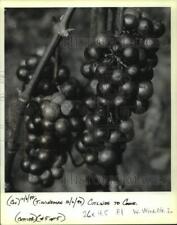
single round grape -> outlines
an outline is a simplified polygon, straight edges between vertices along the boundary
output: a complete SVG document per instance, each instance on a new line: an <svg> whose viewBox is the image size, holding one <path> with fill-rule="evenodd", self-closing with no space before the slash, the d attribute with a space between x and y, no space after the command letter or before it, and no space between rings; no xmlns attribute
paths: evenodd
<svg viewBox="0 0 177 225"><path fill-rule="evenodd" d="M121 87L121 90L124 95L128 97L130 97L134 94L136 93L136 88L137 90L135 82L131 81L129 81L125 82Z"/></svg>
<svg viewBox="0 0 177 225"><path fill-rule="evenodd" d="M53 122L54 121L59 117L60 113L60 109L58 105L52 102L48 102L47 104L47 102L43 105L42 110L42 114L44 118L45 119Z"/></svg>
<svg viewBox="0 0 177 225"><path fill-rule="evenodd" d="M53 145L54 144L53 141L53 137L49 134L45 134L41 135L39 140L41 147L47 148Z"/></svg>
<svg viewBox="0 0 177 225"><path fill-rule="evenodd" d="M54 181L53 176L52 178L52 174L50 170L46 170L40 175L41 185L44 187L51 187L53 185Z"/></svg>
<svg viewBox="0 0 177 225"><path fill-rule="evenodd" d="M114 144L119 143L117 142L122 142L123 140L122 134L121 134L119 130L115 130L111 131L109 139L109 143Z"/></svg>
<svg viewBox="0 0 177 225"><path fill-rule="evenodd" d="M69 117L73 115L76 111L76 109L74 101L70 100L64 100L62 104L61 105L61 111L64 116L68 116Z"/></svg>
<svg viewBox="0 0 177 225"><path fill-rule="evenodd" d="M33 161L35 162L31 162L30 167L30 173L34 175L39 175L43 172L43 168L41 164L42 163L37 162L39 161Z"/></svg>
<svg viewBox="0 0 177 225"><path fill-rule="evenodd" d="M94 138L96 142L101 142L105 141L106 137L107 139L108 133L106 129L107 128L99 128L99 127L95 129L94 132Z"/></svg>
<svg viewBox="0 0 177 225"><path fill-rule="evenodd" d="M128 35L124 34L119 37L119 42L122 48L127 48L128 47L135 46L136 42L134 38Z"/></svg>
<svg viewBox="0 0 177 225"><path fill-rule="evenodd" d="M148 110L149 106L149 102L146 100L138 100L138 98L135 102L135 103L132 110L133 110L134 113L138 114L142 114L146 112Z"/></svg>
<svg viewBox="0 0 177 225"><path fill-rule="evenodd" d="M86 98L84 102L85 102L86 107L90 110L94 110L95 109L97 105L97 101L95 97L91 96L87 98Z"/></svg>
<svg viewBox="0 0 177 225"><path fill-rule="evenodd" d="M97 67L96 72L98 79L102 79L106 77L107 74L108 76L109 71L108 66L105 64L99 64Z"/></svg>
<svg viewBox="0 0 177 225"><path fill-rule="evenodd" d="M124 60L128 63L136 63L138 60L138 52L137 48L131 47L128 47L124 48L124 49L122 53Z"/></svg>
<svg viewBox="0 0 177 225"><path fill-rule="evenodd" d="M52 174L51 174L50 170L45 170L40 176L40 177L41 180L45 180L50 179Z"/></svg>
<svg viewBox="0 0 177 225"><path fill-rule="evenodd" d="M48 120L44 119L42 121L42 129L43 127L44 131L47 131L52 132L54 129L54 123Z"/></svg>
<svg viewBox="0 0 177 225"><path fill-rule="evenodd" d="M76 149L81 153L86 153L88 149L87 148L83 143L81 140L78 140L76 143Z"/></svg>
<svg viewBox="0 0 177 225"><path fill-rule="evenodd" d="M154 52L156 52L159 48L159 43L158 39L147 37L149 38L145 38L144 41L143 45L144 43L144 48L149 51Z"/></svg>
<svg viewBox="0 0 177 225"><path fill-rule="evenodd" d="M119 107L125 104L126 102L125 97L121 96L122 95L117 95L116 97L115 95L114 102L113 100L115 107Z"/></svg>
<svg viewBox="0 0 177 225"><path fill-rule="evenodd" d="M90 146L95 144L95 140L93 134L92 134L88 132L84 134L82 140L83 144L86 146Z"/></svg>
<svg viewBox="0 0 177 225"><path fill-rule="evenodd" d="M17 77L20 81L27 82L29 81L29 72L27 68L25 67L27 66L21 66L17 69L16 73Z"/></svg>
<svg viewBox="0 0 177 225"><path fill-rule="evenodd" d="M145 18L143 18L139 20L138 28L138 32L142 35L144 36L148 35L152 33L152 27L153 29L152 24L152 23L149 19Z"/></svg>
<svg viewBox="0 0 177 225"><path fill-rule="evenodd" d="M97 88L97 92L99 96L108 96L113 92L113 88L110 82L108 81L102 81L98 83Z"/></svg>
<svg viewBox="0 0 177 225"><path fill-rule="evenodd" d="M30 165L31 163L29 159L27 158L26 158L22 160L21 163L21 168L24 172L29 173L30 171Z"/></svg>
<svg viewBox="0 0 177 225"><path fill-rule="evenodd" d="M121 84L124 80L125 78L125 74L123 70L118 68L116 69L115 69L112 71L111 78L112 83L115 85Z"/></svg>
<svg viewBox="0 0 177 225"><path fill-rule="evenodd" d="M110 148L104 148L103 150L98 153L98 164L104 167L108 167L113 166L116 162L116 153Z"/></svg>
<svg viewBox="0 0 177 225"><path fill-rule="evenodd" d="M148 81L144 81L144 82L139 83L138 93L138 97L141 99L147 100L148 99L153 95L153 87L152 82Z"/></svg>
<svg viewBox="0 0 177 225"><path fill-rule="evenodd" d="M165 32L165 25L162 23L158 21L154 21L153 24L153 36L157 38L161 37Z"/></svg>
<svg viewBox="0 0 177 225"><path fill-rule="evenodd" d="M34 134L30 133L27 135L27 139L30 145L33 146L37 146L39 142L38 136L37 136Z"/></svg>
<svg viewBox="0 0 177 225"><path fill-rule="evenodd" d="M88 164L92 165L96 163L98 159L97 153L93 152L95 153L91 152L89 154L88 152L85 156L85 162Z"/></svg>
<svg viewBox="0 0 177 225"><path fill-rule="evenodd" d="M111 108L112 103L111 100L108 99L103 97L98 97L97 102L98 100L98 105L102 107L105 107L107 110L110 106Z"/></svg>
<svg viewBox="0 0 177 225"><path fill-rule="evenodd" d="M85 49L84 54L85 58L91 60L100 60L102 58L103 54L103 49L99 48L92 44L92 45L89 46Z"/></svg>
<svg viewBox="0 0 177 225"><path fill-rule="evenodd" d="M28 176L28 182L34 185L35 183L35 185L40 183L40 179L38 175L34 175L29 173Z"/></svg>
<svg viewBox="0 0 177 225"><path fill-rule="evenodd" d="M139 68L138 65L130 65L129 67L128 65L127 72L127 73L130 77L135 78L136 78L139 72Z"/></svg>
<svg viewBox="0 0 177 225"><path fill-rule="evenodd" d="M125 134L132 132L134 125L133 126L133 121L130 119L128 120L124 121L126 120L121 120L119 127L120 131L121 132Z"/></svg>
<svg viewBox="0 0 177 225"><path fill-rule="evenodd" d="M64 95L68 98L72 98L71 99L75 97L76 97L78 87L78 83L77 81L73 79L74 80L69 80L66 82L64 82L61 86L62 91Z"/></svg>
<svg viewBox="0 0 177 225"><path fill-rule="evenodd" d="M83 120L82 122L81 118L77 117L72 117L68 120L70 121L71 129L76 132L76 131L79 132L83 129L84 125L83 124Z"/></svg>
<svg viewBox="0 0 177 225"><path fill-rule="evenodd" d="M80 68L81 73L84 77L88 79L92 79L93 77L93 65L91 63L85 62L87 63L83 63L81 66L81 70Z"/></svg>
<svg viewBox="0 0 177 225"><path fill-rule="evenodd" d="M29 119L26 123L26 128L28 132L36 134L40 134L40 129L39 128L41 127L36 126L34 122L33 121Z"/></svg>
<svg viewBox="0 0 177 225"><path fill-rule="evenodd" d="M61 167L62 168L52 167L51 169L51 173L53 177L53 178L57 179L61 179L62 178L64 173L64 169Z"/></svg>
<svg viewBox="0 0 177 225"><path fill-rule="evenodd" d="M26 61L27 68L30 70L34 70L37 65L39 61L39 57L36 55L31 55Z"/></svg>
<svg viewBox="0 0 177 225"><path fill-rule="evenodd" d="M104 111L99 111L95 112L92 116L92 120L95 125L101 125L105 124L106 120L107 120L107 116L105 111L103 110Z"/></svg>
<svg viewBox="0 0 177 225"><path fill-rule="evenodd" d="M135 29L138 25L138 20L136 16L131 14L126 14L125 16L124 14L123 20L123 24L125 28L125 29L130 30Z"/></svg>
<svg viewBox="0 0 177 225"><path fill-rule="evenodd" d="M60 65L58 69L58 71L56 75L55 80L57 84L61 84L68 80L70 76L70 72L67 66L63 65Z"/></svg>
<svg viewBox="0 0 177 225"><path fill-rule="evenodd" d="M56 133L60 135L61 136L67 135L70 131L70 124L68 120L64 118L62 118L58 119L55 123L55 127Z"/></svg>
<svg viewBox="0 0 177 225"><path fill-rule="evenodd" d="M45 163L50 161L49 160L51 159L51 152L50 154L51 150L47 149L40 149L39 153L38 154L38 159L41 163Z"/></svg>
<svg viewBox="0 0 177 225"><path fill-rule="evenodd" d="M110 44L111 40L111 39L110 35L109 35L105 33L102 33L98 34L95 38L95 43L97 47L104 48L108 48Z"/></svg>

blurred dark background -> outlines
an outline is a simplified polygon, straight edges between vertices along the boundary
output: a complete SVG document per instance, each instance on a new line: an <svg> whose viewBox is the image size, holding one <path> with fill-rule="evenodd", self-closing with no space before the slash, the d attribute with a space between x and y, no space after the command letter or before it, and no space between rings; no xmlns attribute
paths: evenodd
<svg viewBox="0 0 177 225"><path fill-rule="evenodd" d="M161 47L158 53L159 63L155 70L155 76L153 80L154 88L154 93L151 106L147 112L143 115L133 115L133 119L135 123L135 139L129 143L123 159L123 163L119 171L120 177L125 181L125 191L169 191L171 188L171 166L170 162L171 154L171 103L170 80L170 8L142 8L142 10L148 12L152 19L162 20L166 26L166 34L160 39ZM16 77L16 70L20 61L40 46L46 45L49 41L52 35L52 24L54 23L52 18L61 16L65 9L60 8L50 9L52 8L38 9L8 8L5 12L5 71L6 121L6 143L11 138L16 118L17 88L21 86ZM77 9L71 23L71 27L75 29L71 37L62 43L62 50L61 55L63 59L63 63L69 66L72 75L82 80L79 70L80 65L83 59L83 51L88 42L90 19L90 9L82 8L84 9ZM13 172L13 176L16 188L27 192L34 191L85 191L85 175L89 173L88 169L84 167L80 168L74 168L69 160L65 168L65 177L60 181L56 181L52 188L40 189L40 187L30 185L27 181L27 176L19 169L19 162L23 152L19 151L15 160Z"/></svg>

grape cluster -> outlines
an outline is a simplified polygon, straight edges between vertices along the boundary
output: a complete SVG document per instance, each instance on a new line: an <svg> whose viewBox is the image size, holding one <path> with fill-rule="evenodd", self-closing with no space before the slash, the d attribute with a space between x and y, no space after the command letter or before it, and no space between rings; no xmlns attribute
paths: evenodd
<svg viewBox="0 0 177 225"><path fill-rule="evenodd" d="M139 114L145 113L148 110L153 92L153 88L152 79L154 75L154 68L158 62L157 52L159 48L159 42L158 38L165 32L165 26L161 22L153 21L145 14L133 9L125 9L122 20L122 28L118 35L114 35L110 33L101 33L96 36L93 42L86 47L84 52L85 60L81 66L81 74L88 80L88 84L87 88L83 88L79 81L72 77L67 66L62 64L61 58L57 56L57 68L56 65L56 58L52 56L41 73L41 78L36 87L34 87L31 98L26 107L25 114L25 124L27 132L27 139L24 153L24 157L21 163L22 170L27 173L29 182L35 184L40 184L44 187L48 187L52 185L55 179L60 179L64 172L64 166L67 161L68 154L74 146L82 156L85 163L89 166L95 165L104 168L109 176L115 169L116 165L121 164L124 150L125 151L127 143L133 139L134 135L134 125L131 117L132 113ZM39 48L36 52L21 62L17 71L17 78L23 83L22 90L24 90L33 76L35 69L44 53L44 48ZM114 190L120 186L115 175L110 177L108 183L108 190Z"/></svg>
<svg viewBox="0 0 177 225"><path fill-rule="evenodd" d="M76 137L80 133L83 128L83 122L80 113L80 102L77 100L80 95L81 88L77 80L71 77L69 69L64 65L59 64L58 70L55 76L52 76L53 70L52 61L50 61L44 71L44 77L37 86L29 103L27 104L25 112L25 124L27 132L27 138L24 157L21 163L21 167L24 172L28 173L28 179L30 183L36 184L40 183L44 187L48 187L52 185L55 179L60 179L63 175L64 170L63 167L67 160L67 151L70 151L72 144L72 139ZM17 71L17 77L26 84L28 83L39 60L39 56L37 55L32 55L20 65Z"/></svg>
<svg viewBox="0 0 177 225"><path fill-rule="evenodd" d="M122 32L118 35L114 36L109 33L101 33L96 36L93 42L89 46L85 48L84 55L86 60L81 64L81 73L89 82L91 89L91 93L85 100L86 115L84 116L85 129L76 144L76 147L83 155L87 164L96 164L102 166L108 170L116 165L121 163L122 158L122 154L126 148L126 143L132 140L134 136L134 126L131 117L132 113L140 114L147 111L153 91L152 79L154 75L153 69L158 63L157 51L159 48L159 43L158 38L164 33L165 29L164 25L160 22L152 21L145 13L141 13L135 10L129 9L124 12L122 24Z"/></svg>

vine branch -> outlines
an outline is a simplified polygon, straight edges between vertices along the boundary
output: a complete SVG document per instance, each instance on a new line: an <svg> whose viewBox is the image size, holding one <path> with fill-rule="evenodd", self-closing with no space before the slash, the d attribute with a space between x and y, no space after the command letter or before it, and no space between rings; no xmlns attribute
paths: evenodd
<svg viewBox="0 0 177 225"><path fill-rule="evenodd" d="M32 78L28 85L26 87L24 91L19 94L19 104L17 108L18 110L17 116L18 114L16 126L14 130L14 134L12 140L8 142L7 148L8 150L6 158L5 179L5 187L6 191L12 191L14 190L13 185L11 174L13 166L13 162L17 151L19 147L19 143L18 142L20 134L22 124L23 120L24 112L26 105L30 98L33 90L35 88L39 81L42 74L41 72L48 61L52 55L53 55L56 48L64 37L68 37L69 36L69 32L73 30L74 29L68 29L68 27L69 23L74 11L74 8L68 8L63 16L61 17L59 22L55 24L54 30L54 34L45 52L35 70Z"/></svg>

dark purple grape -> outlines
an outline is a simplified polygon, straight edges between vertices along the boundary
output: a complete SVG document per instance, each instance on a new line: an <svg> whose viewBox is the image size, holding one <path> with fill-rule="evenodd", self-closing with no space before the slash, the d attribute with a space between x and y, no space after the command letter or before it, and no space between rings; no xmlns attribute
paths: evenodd
<svg viewBox="0 0 177 225"><path fill-rule="evenodd" d="M156 54L151 55L148 59L147 57L147 63L149 66L150 67L156 67L156 66L158 63L158 58Z"/></svg>
<svg viewBox="0 0 177 225"><path fill-rule="evenodd" d="M125 72L121 69L115 69L112 71L111 78L112 84L117 85L121 84L124 80L126 76Z"/></svg>
<svg viewBox="0 0 177 225"><path fill-rule="evenodd" d="M108 48L111 42L111 36L109 34L105 33L102 33L98 34L95 38L95 43L97 47L104 48Z"/></svg>
<svg viewBox="0 0 177 225"><path fill-rule="evenodd" d="M145 113L148 109L149 107L149 102L145 100L140 101L142 100L136 100L132 110L133 110L134 113L139 114Z"/></svg>
<svg viewBox="0 0 177 225"><path fill-rule="evenodd" d="M124 34L119 37L119 42L122 48L126 48L129 47L137 45L136 44L136 42L134 38L128 35Z"/></svg>
<svg viewBox="0 0 177 225"><path fill-rule="evenodd" d="M84 134L82 140L83 144L86 146L91 146L95 144L95 142L93 134L92 134L88 132Z"/></svg>
<svg viewBox="0 0 177 225"><path fill-rule="evenodd" d="M116 162L116 153L110 148L104 148L103 150L98 153L98 164L104 167L104 168L107 167L113 166Z"/></svg>
<svg viewBox="0 0 177 225"><path fill-rule="evenodd" d="M123 94L124 95L128 97L130 97L135 94L137 89L136 86L135 82L129 81L125 82L121 87L121 90Z"/></svg>
<svg viewBox="0 0 177 225"><path fill-rule="evenodd" d="M97 67L96 72L98 79L104 79L107 75L108 77L109 71L108 66L105 64L99 64Z"/></svg>
<svg viewBox="0 0 177 225"><path fill-rule="evenodd" d="M119 107L125 104L126 102L125 97L120 95L117 95L114 99L113 104L114 102L115 107Z"/></svg>
<svg viewBox="0 0 177 225"><path fill-rule="evenodd" d="M141 99L146 100L150 98L152 96L153 92L153 87L152 82L148 81L144 81L144 82L139 83L138 93L138 97Z"/></svg>
<svg viewBox="0 0 177 225"><path fill-rule="evenodd" d="M77 117L72 117L68 120L70 121L71 128L74 132L78 132L82 131L83 127L84 127L83 120L82 122L81 118Z"/></svg>
<svg viewBox="0 0 177 225"><path fill-rule="evenodd" d="M39 61L39 57L36 55L31 55L26 61L27 68L30 70L34 70L37 65Z"/></svg>
<svg viewBox="0 0 177 225"><path fill-rule="evenodd" d="M81 153L86 153L88 149L87 148L83 143L81 140L79 140L75 143L77 144L75 145L77 150Z"/></svg>
<svg viewBox="0 0 177 225"><path fill-rule="evenodd" d="M40 175L43 171L43 166L37 161L33 161L35 162L31 162L30 167L30 173L34 175Z"/></svg>
<svg viewBox="0 0 177 225"><path fill-rule="evenodd" d="M29 173L30 171L30 165L31 163L29 159L28 158L24 158L21 162L21 168L24 172Z"/></svg>
<svg viewBox="0 0 177 225"><path fill-rule="evenodd" d="M67 66L63 65L60 65L58 69L58 71L55 78L56 83L60 85L61 84L68 80L70 76L70 72Z"/></svg>
<svg viewBox="0 0 177 225"><path fill-rule="evenodd" d="M102 58L103 54L103 49L99 48L92 44L92 45L89 46L85 49L84 54L85 57L90 60L100 60Z"/></svg>
<svg viewBox="0 0 177 225"><path fill-rule="evenodd" d="M55 130L58 135L59 133L59 136L64 136L68 134L69 132L70 134L70 124L68 120L64 118L62 118L58 119L55 123Z"/></svg>
<svg viewBox="0 0 177 225"><path fill-rule="evenodd" d="M152 33L152 27L153 29L152 23L149 19L145 18L143 18L139 20L138 28L138 32L143 36L144 36L148 35Z"/></svg>
<svg viewBox="0 0 177 225"><path fill-rule="evenodd" d="M137 65L131 65L130 66L129 65L127 69L127 73L130 77L134 78L138 78L137 77L139 73L139 66Z"/></svg>
<svg viewBox="0 0 177 225"><path fill-rule="evenodd" d="M93 64L89 63L85 62L87 63L83 63L81 66L81 70L80 68L81 73L84 77L88 79L92 79L94 74L93 71Z"/></svg>
<svg viewBox="0 0 177 225"><path fill-rule="evenodd" d="M126 14L125 16L124 14L123 20L123 24L125 28L125 29L130 30L135 29L138 25L138 20L136 16L131 14Z"/></svg>
<svg viewBox="0 0 177 225"><path fill-rule="evenodd" d="M40 149L39 153L38 154L38 159L41 163L45 163L50 161L51 157L51 148L50 150L48 149Z"/></svg>
<svg viewBox="0 0 177 225"><path fill-rule="evenodd" d="M53 177L53 178L57 179L61 179L62 178L64 173L64 169L61 167L62 168L52 167L51 169L51 173Z"/></svg>
<svg viewBox="0 0 177 225"><path fill-rule="evenodd" d="M119 127L120 131L121 132L125 134L132 132L134 127L133 122L130 118L129 120L124 121L126 120L121 120Z"/></svg>
<svg viewBox="0 0 177 225"><path fill-rule="evenodd" d="M157 38L161 37L165 32L165 25L162 23L158 21L154 21L153 24L153 36Z"/></svg>
<svg viewBox="0 0 177 225"><path fill-rule="evenodd" d="M53 139L51 135L49 134L44 134L42 135L41 135L39 140L41 147L47 148L53 145L54 143L53 144Z"/></svg>
<svg viewBox="0 0 177 225"><path fill-rule="evenodd" d="M85 162L88 164L92 165L96 163L98 159L97 153L95 151L94 153L92 152L88 153L85 155Z"/></svg>
<svg viewBox="0 0 177 225"><path fill-rule="evenodd" d="M99 96L108 96L112 94L113 90L112 84L108 81L102 81L98 83L97 88L97 92Z"/></svg>
<svg viewBox="0 0 177 225"><path fill-rule="evenodd" d="M139 55L138 57L138 49L133 47L127 47L125 48L124 49L122 53L123 57L123 58L128 64L133 63L137 63Z"/></svg>
<svg viewBox="0 0 177 225"><path fill-rule="evenodd" d="M85 103L86 107L90 110L94 110L95 109L97 105L97 101L95 97L91 96L85 99Z"/></svg>
<svg viewBox="0 0 177 225"><path fill-rule="evenodd" d="M97 127L99 128L95 128L94 133L94 138L96 142L101 142L105 141L108 135L108 130L107 132L106 128L101 128Z"/></svg>
<svg viewBox="0 0 177 225"><path fill-rule="evenodd" d="M17 71L16 73L17 77L20 81L27 82L29 81L29 74L30 74L27 68L25 67L27 66L20 66L17 70Z"/></svg>
<svg viewBox="0 0 177 225"><path fill-rule="evenodd" d="M145 49L151 52L156 52L159 48L159 43L158 39L153 38L149 37L147 38L145 38L143 44Z"/></svg>

